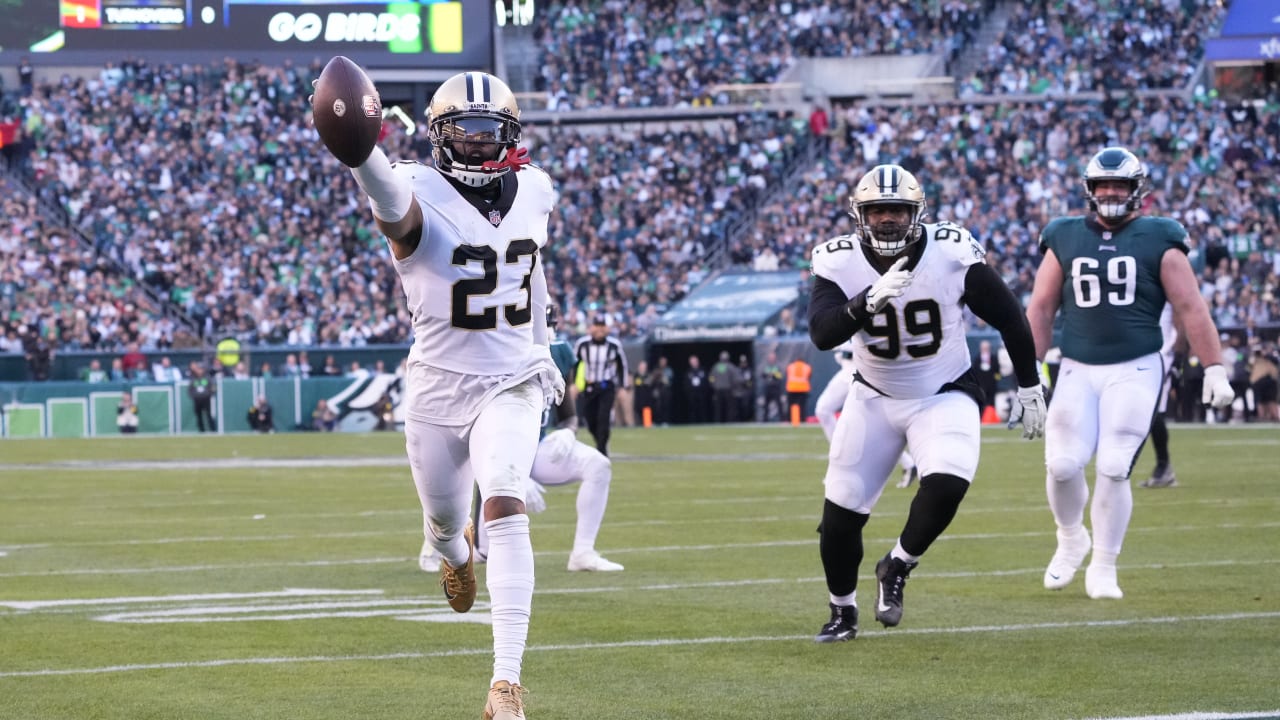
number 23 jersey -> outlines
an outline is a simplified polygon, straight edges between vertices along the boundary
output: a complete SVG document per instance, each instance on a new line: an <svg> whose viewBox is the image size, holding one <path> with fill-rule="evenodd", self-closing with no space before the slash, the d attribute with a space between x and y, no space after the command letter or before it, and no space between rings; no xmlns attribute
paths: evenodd
<svg viewBox="0 0 1280 720"><path fill-rule="evenodd" d="M901 297L894 298L852 337L855 367L868 385L891 398L920 398L936 394L942 386L962 376L972 365L966 339L962 299L968 267L983 262L985 251L967 230L952 223L924 224L922 239L910 251L912 258L905 267L915 276ZM838 285L848 298L854 298L880 278L882 273L872 265L862 244L855 238L843 236L818 245L811 254L814 274Z"/></svg>
<svg viewBox="0 0 1280 720"><path fill-rule="evenodd" d="M517 372L529 362L534 343L533 322L544 320L532 317L533 274L543 272L537 265L539 252L548 240L548 220L555 198L550 179L543 171L526 166L519 172L514 195L504 213L501 201L491 209L478 209L435 169L418 163L398 163L394 170L409 177L414 194L422 209L424 222L420 244L410 257L395 261L412 318L414 338L408 361L463 374L502 375ZM550 355L543 344L540 354Z"/></svg>

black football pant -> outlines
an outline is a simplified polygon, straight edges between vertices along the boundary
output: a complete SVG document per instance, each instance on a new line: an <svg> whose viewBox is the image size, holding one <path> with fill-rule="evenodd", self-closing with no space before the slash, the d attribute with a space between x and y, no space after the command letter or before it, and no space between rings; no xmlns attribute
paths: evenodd
<svg viewBox="0 0 1280 720"><path fill-rule="evenodd" d="M589 431L594 438L597 449L604 455L608 457L608 443L611 430L610 419L616 395L616 387L612 385L604 386L588 385L583 395L583 418Z"/></svg>

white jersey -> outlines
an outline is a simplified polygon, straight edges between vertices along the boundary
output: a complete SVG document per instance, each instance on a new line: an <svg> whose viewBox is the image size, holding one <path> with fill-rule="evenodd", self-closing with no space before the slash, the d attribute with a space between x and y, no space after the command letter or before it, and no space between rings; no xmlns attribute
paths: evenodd
<svg viewBox="0 0 1280 720"><path fill-rule="evenodd" d="M535 341L535 324L546 321L533 315L533 288L546 289L537 255L548 239L548 219L556 197L549 177L539 169L526 166L519 172L517 190L505 216L492 209L488 216L472 204L436 169L416 163L397 163L393 169L408 180L425 217L421 241L411 256L393 262L402 282L415 334L407 362L409 417L435 422L459 424L469 421L498 386L509 386L543 372L558 377L547 346ZM465 406L458 406L458 398L468 398Z"/></svg>
<svg viewBox="0 0 1280 720"><path fill-rule="evenodd" d="M852 339L836 347L833 351L836 360L840 367L839 375L850 373L855 369L855 365L853 361L854 351L854 344Z"/></svg>
<svg viewBox="0 0 1280 720"><path fill-rule="evenodd" d="M968 267L983 262L985 250L964 228L947 222L924 225L923 254L911 270L915 277L902 296L892 299L865 327L853 336L854 362L860 376L873 388L892 398L921 398L935 394L945 384L962 376L971 366L961 301ZM863 246L856 238L842 236L818 245L812 252L813 273L838 285L848 298L854 298L882 276L864 255Z"/></svg>

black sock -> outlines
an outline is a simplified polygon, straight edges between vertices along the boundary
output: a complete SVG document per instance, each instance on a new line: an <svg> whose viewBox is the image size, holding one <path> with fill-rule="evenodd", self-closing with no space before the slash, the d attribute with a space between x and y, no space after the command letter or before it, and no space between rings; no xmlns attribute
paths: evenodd
<svg viewBox="0 0 1280 720"><path fill-rule="evenodd" d="M820 536L820 552L829 592L833 595L842 596L853 593L857 586L857 574L863 555L862 530L870 516L845 509L828 500L824 500L823 517L818 529Z"/></svg>
<svg viewBox="0 0 1280 720"><path fill-rule="evenodd" d="M912 556L921 556L951 522L969 486L968 482L956 476L945 474L931 474L921 478L919 488L912 502L907 520L900 538L903 549Z"/></svg>
<svg viewBox="0 0 1280 720"><path fill-rule="evenodd" d="M1158 413L1153 418L1150 429L1150 434L1154 451L1156 455L1156 468L1165 468L1169 463L1169 456L1168 447L1169 435L1164 413Z"/></svg>

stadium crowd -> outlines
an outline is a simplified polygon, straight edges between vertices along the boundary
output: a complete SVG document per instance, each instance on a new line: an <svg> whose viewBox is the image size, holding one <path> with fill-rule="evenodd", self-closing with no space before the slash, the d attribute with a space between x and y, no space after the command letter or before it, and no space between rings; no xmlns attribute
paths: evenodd
<svg viewBox="0 0 1280 720"><path fill-rule="evenodd" d="M974 34L995 3L991 0L948 0L932 3L902 3L889 0L858 0L843 3L764 0L724 0L647 3L626 3L603 0L573 0L552 4L539 15L534 35L540 49L539 72L534 89L546 92L548 109L561 110L606 107L635 107L727 104L730 98L716 86L775 82L797 57L846 57L879 54L938 53L951 60L974 39Z"/></svg>
<svg viewBox="0 0 1280 720"><path fill-rule="evenodd" d="M1107 28L1123 27L1149 45L1217 21L1210 6L1174 18L1175 1L1133 4L1127 17L1085 16L1059 3L1044 3L1043 47L1071 48L1076 57L1123 69L1123 81L1100 102L1060 100L888 107L854 103L830 107L828 127L795 114L760 113L714 122L631 131L528 126L525 134L535 160L554 176L563 195L545 262L573 334L595 313L609 313L620 338L644 337L657 317L713 271L712 252L733 227L749 228L726 252L730 262L759 269L806 268L811 244L850 229L844 201L851 181L872 163L898 161L926 181L933 217L963 223L988 244L990 260L1023 298L1030 291L1038 230L1050 217L1082 209L1078 169L1096 148L1118 141L1138 149L1153 171L1152 209L1179 219L1191 230L1193 257L1220 327L1249 328L1280 322L1277 301L1280 123L1275 101L1257 108L1198 97L1136 95L1126 89L1182 82L1159 63L1140 65L1085 52L1084 37L1107 48ZM37 337L60 349L164 349L234 334L246 343L345 346L406 341L410 326L383 243L363 217L353 181L319 146L307 120L306 96L320 66L155 66L132 60L107 66L94 80L42 77L30 91L6 96L25 132L25 153L13 156L31 195L9 177L0 232L0 351L15 351ZM789 25L757 34L754 23L725 24L733 8L725 3L676 3L654 12L620 11L616 3L570 3L544 14L543 38L564 64L548 81L576 84L568 103L662 105L690 102L690 97L653 84L661 76L695 78L690 87L775 78L704 58L694 34L746 32L734 57L780 58L775 70L795 56L928 49L911 43L940 35L966 38L989 5L979 2L947 2L939 14L914 17L899 4L864 3L882 28L912 28L889 37L828 20L848 10L828 3L792 3L790 13L748 2L760 15ZM1088 67L1011 35L1004 44L1024 54L993 52L983 73L1008 64L1065 79L1062 69ZM424 122L415 135L389 131L382 144L391 158L428 159ZM1069 83L1046 88L988 82L995 90L1050 91L1094 86ZM591 58L623 59L627 53L657 60L658 73L643 63L612 65ZM607 49L597 30L611 23L619 40ZM790 170L814 154L818 159L795 179ZM690 71L668 74L669 61Z"/></svg>

